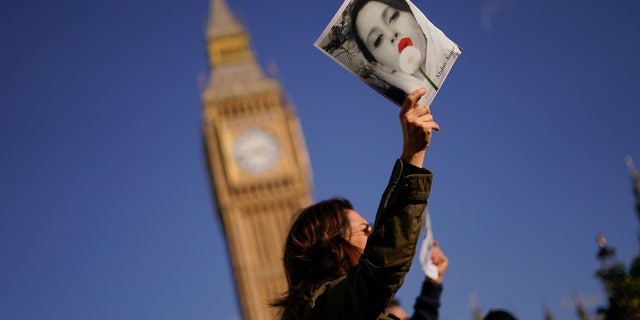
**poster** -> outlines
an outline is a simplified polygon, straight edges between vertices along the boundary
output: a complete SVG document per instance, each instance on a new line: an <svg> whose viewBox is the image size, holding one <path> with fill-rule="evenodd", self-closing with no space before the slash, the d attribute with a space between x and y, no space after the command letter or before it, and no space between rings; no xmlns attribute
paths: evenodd
<svg viewBox="0 0 640 320"><path fill-rule="evenodd" d="M463 50L427 19L425 15L410 0L346 0L313 45L340 65L397 105L401 106L407 94L420 87L425 87L428 91L419 102L430 105L443 84L453 65Z"/></svg>

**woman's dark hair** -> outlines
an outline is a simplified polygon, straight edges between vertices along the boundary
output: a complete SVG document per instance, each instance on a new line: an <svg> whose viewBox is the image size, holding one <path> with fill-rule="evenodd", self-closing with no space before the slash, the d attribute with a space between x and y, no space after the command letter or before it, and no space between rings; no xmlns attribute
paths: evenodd
<svg viewBox="0 0 640 320"><path fill-rule="evenodd" d="M350 225L346 211L353 208L352 204L344 198L331 198L305 208L298 213L291 227L285 242L283 262L288 284L288 290L283 298L274 301L271 306L283 308L282 319L300 319L304 310L305 304L319 286L327 281L333 280L347 274L357 263L362 252L356 247L350 244L345 238L346 233Z"/></svg>
<svg viewBox="0 0 640 320"><path fill-rule="evenodd" d="M380 2L398 10L408 12L413 14L409 5L405 0L354 0L353 5L351 11L351 31L354 38L359 49L362 53L365 58L370 62L375 62L376 60L370 52L366 46L363 40L359 37L356 24L357 17L364 6L368 3L372 1Z"/></svg>

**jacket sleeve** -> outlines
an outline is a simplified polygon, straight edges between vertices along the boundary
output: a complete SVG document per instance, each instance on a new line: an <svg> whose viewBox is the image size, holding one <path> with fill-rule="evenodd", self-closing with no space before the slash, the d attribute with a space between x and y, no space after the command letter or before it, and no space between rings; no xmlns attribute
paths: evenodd
<svg viewBox="0 0 640 320"><path fill-rule="evenodd" d="M405 163L398 159L395 163L389 182L382 196L376 215L373 231L357 266L346 276L326 284L317 291L307 305L305 319L377 319L387 305L401 286L413 260L421 228L421 216L427 205L433 175L428 170Z"/></svg>
<svg viewBox="0 0 640 320"><path fill-rule="evenodd" d="M414 314L411 320L437 320L439 315L440 297L443 289L443 285L432 282L426 278L423 283L420 295L417 298L414 307Z"/></svg>

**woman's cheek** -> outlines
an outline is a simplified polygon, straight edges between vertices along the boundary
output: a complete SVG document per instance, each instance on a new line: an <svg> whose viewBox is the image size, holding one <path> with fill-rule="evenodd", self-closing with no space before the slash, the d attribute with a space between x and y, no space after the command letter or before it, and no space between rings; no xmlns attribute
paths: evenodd
<svg viewBox="0 0 640 320"><path fill-rule="evenodd" d="M399 53L397 47L392 47L394 48L389 48L387 51L387 60L388 58L387 64L389 64L394 70L398 70L399 68Z"/></svg>

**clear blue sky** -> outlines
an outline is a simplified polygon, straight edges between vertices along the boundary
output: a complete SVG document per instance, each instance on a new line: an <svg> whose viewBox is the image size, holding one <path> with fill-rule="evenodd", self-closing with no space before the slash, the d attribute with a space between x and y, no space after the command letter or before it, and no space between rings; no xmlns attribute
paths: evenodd
<svg viewBox="0 0 640 320"><path fill-rule="evenodd" d="M198 79L208 73L204 34L209 8L208 0L10 1L0 3L0 319L235 319L239 313L221 227L214 211L201 143L201 92ZM514 0L436 1L415 0L415 5L464 50L431 107L442 130L435 135L425 166L435 173L430 205L435 235L451 262L446 276L441 320L468 320L473 295L484 309L504 306L524 320L542 318L542 311L547 305L559 320L576 319L570 300L580 294L590 310L603 303L603 289L593 274L597 268L595 236L603 232L625 263L638 252L638 226L625 157L630 154L640 165L640 58L640 2L633 0L599 1L522 1ZM395 107L312 46L342 1L227 0L239 19L246 24L261 66L278 65L277 75L298 110L312 163L316 201L338 194L351 199L362 216L371 220L394 160L399 154L401 138ZM420 285L421 272L415 263L398 297L409 310Z"/></svg>

